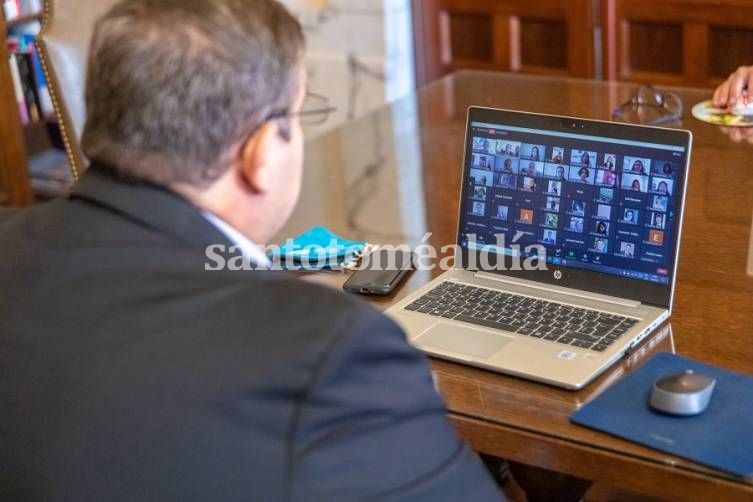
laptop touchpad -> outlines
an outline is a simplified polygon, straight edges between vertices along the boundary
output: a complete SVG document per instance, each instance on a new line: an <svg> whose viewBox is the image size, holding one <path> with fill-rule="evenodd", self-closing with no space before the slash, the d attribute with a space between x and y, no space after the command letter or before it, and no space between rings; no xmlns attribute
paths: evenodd
<svg viewBox="0 0 753 502"><path fill-rule="evenodd" d="M413 342L419 345L426 346L479 358L489 358L513 339L507 336L494 334L472 328L461 327L444 323L438 323L416 338Z"/></svg>

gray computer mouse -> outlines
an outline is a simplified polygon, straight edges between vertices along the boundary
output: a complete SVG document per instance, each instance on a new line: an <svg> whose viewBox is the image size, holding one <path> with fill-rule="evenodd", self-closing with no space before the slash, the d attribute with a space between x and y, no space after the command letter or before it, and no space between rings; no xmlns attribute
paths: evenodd
<svg viewBox="0 0 753 502"><path fill-rule="evenodd" d="M654 382L649 401L650 406L657 410L669 414L687 416L699 414L707 408L716 384L716 380L694 372L690 369L680 373L664 374Z"/></svg>

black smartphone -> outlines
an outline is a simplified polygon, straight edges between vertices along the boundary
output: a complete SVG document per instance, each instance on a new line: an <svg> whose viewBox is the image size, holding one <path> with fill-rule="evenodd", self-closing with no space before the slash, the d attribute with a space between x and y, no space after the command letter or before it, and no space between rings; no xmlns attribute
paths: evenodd
<svg viewBox="0 0 753 502"><path fill-rule="evenodd" d="M405 250L379 250L363 258L365 261L359 269L352 273L343 285L343 289L348 292L372 295L387 295L394 291L401 282L413 268L413 252Z"/></svg>

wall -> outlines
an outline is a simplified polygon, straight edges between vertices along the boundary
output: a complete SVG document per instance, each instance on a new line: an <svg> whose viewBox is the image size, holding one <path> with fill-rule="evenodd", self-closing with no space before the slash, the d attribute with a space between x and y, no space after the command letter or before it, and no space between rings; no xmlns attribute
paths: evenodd
<svg viewBox="0 0 753 502"><path fill-rule="evenodd" d="M310 91L326 95L339 110L325 123L319 126L307 126L306 132L309 139L347 121L412 92L415 87L411 9L410 0L281 0L301 21L307 37L308 49L306 58Z"/></svg>
<svg viewBox="0 0 753 502"><path fill-rule="evenodd" d="M416 137L417 105L412 94L415 88L411 4L410 0L281 0L302 21L308 42L307 65L310 91L326 95L339 110L322 126L304 126L307 138L302 200L289 222L276 239L280 242L326 220L335 233L347 238L359 240L371 236L375 244L399 244L400 235L409 235L416 246L426 230L422 194L415 186L422 176L420 138ZM330 134L323 134L347 121L358 121L359 127ZM368 112L399 99L401 104L394 110L388 110L366 117ZM401 194L391 204L383 204L382 190ZM315 143L309 140L321 136Z"/></svg>

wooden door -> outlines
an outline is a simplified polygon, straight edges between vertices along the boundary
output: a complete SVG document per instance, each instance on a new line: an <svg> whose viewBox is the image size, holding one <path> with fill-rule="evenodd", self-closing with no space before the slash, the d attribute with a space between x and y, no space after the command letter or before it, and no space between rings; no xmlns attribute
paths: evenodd
<svg viewBox="0 0 753 502"><path fill-rule="evenodd" d="M413 0L414 34L416 53L417 83L420 85L455 70L467 68L585 77L595 77L594 32L597 2L593 0Z"/></svg>
<svg viewBox="0 0 753 502"><path fill-rule="evenodd" d="M606 76L611 80L623 80L658 84L715 87L740 65L753 63L753 2L749 0L603 0L601 9Z"/></svg>

